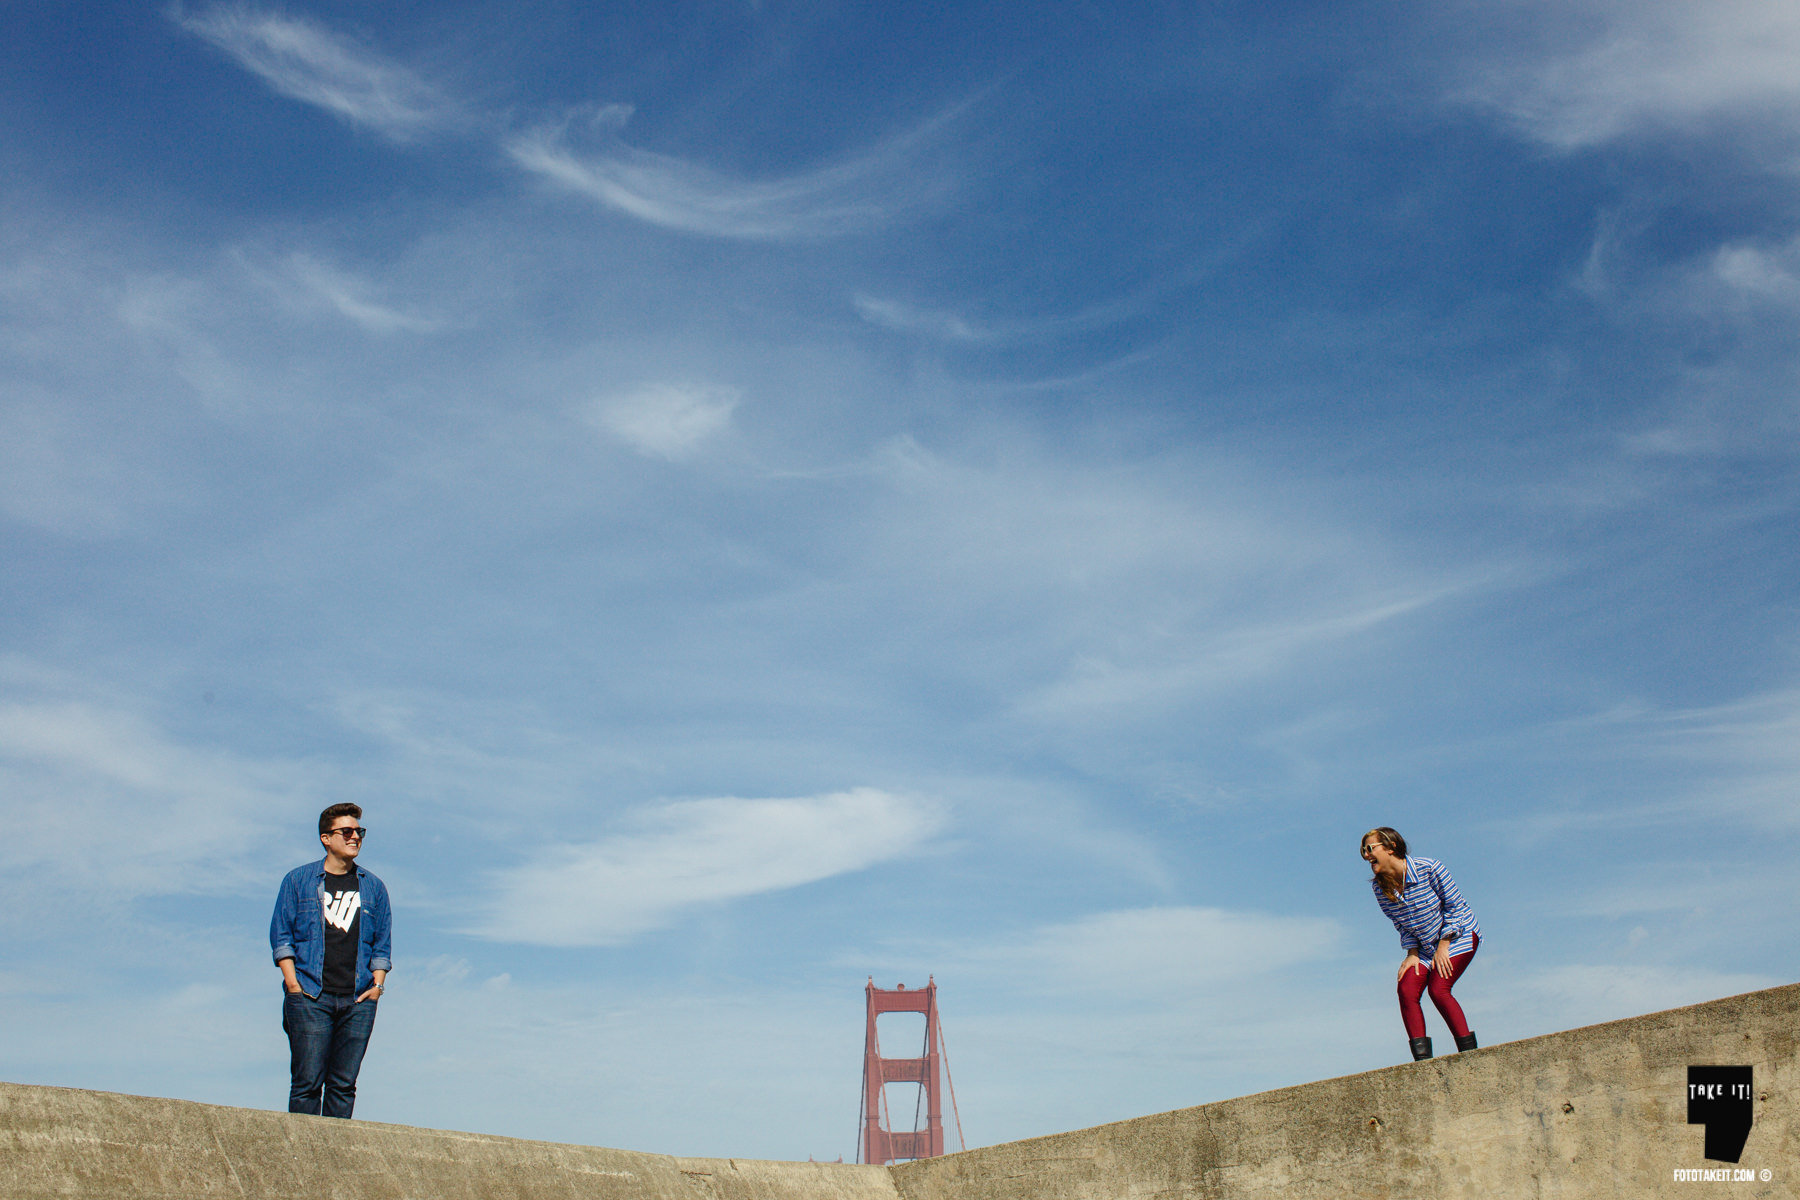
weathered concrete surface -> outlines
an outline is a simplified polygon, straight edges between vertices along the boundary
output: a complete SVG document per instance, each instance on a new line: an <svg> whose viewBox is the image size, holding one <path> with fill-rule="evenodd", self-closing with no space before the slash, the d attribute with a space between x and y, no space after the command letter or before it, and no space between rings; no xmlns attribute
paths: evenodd
<svg viewBox="0 0 1800 1200"><path fill-rule="evenodd" d="M720 1159L694 1159L413 1128L78 1090L0 1084L0 1199L11 1200L80 1197L86 1200L199 1200L206 1197L260 1200L732 1200L896 1200L890 1175L883 1167Z"/></svg>
<svg viewBox="0 0 1800 1200"><path fill-rule="evenodd" d="M989 1147L893 1168L902 1200L1247 1200L1253 1198L1580 1198L1694 1197L1707 1184L1675 1181L1676 1168L1731 1168L1703 1160L1703 1128L1686 1124L1686 1068L1690 1065L1753 1065L1756 1119L1740 1164L1760 1178L1722 1185L1734 1200L1800 1196L1800 1130L1794 1095L1800 1084L1800 984L1562 1033L1060 1135Z"/></svg>
<svg viewBox="0 0 1800 1200"><path fill-rule="evenodd" d="M1675 1180L1677 1169L1731 1168L1703 1160L1703 1129L1685 1124L1688 1065L1752 1065L1756 1119L1739 1168L1772 1176L1724 1185L1740 1200L1800 1196L1800 984L1457 1055L896 1167L682 1158L66 1089L0 1084L0 1200L150 1200L228 1197L237 1200L1080 1200L1247 1200L1251 1198L1442 1200L1459 1197L1591 1200L1693 1195L1704 1183Z"/></svg>

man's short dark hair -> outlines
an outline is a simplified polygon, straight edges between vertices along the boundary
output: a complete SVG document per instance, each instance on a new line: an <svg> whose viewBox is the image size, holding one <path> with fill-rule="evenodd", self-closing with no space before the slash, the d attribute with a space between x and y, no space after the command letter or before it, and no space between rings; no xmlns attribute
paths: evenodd
<svg viewBox="0 0 1800 1200"><path fill-rule="evenodd" d="M360 821L362 816L362 810L359 805L347 802L342 802L332 805L323 810L319 818L319 831L321 836L329 834L336 819L340 817L348 816Z"/></svg>

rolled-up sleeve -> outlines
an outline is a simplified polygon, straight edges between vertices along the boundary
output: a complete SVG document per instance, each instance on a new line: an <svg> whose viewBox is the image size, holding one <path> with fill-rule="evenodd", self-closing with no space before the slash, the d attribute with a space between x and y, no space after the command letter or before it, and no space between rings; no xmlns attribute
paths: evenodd
<svg viewBox="0 0 1800 1200"><path fill-rule="evenodd" d="M376 903L367 906L365 910L371 925L369 945L369 970L391 971L391 909L385 885L375 878Z"/></svg>
<svg viewBox="0 0 1800 1200"><path fill-rule="evenodd" d="M294 887L294 875L290 875L284 878L278 891L270 926L270 940L273 960L278 964L285 959L298 959L294 945L294 921L298 911L298 905L292 894Z"/></svg>

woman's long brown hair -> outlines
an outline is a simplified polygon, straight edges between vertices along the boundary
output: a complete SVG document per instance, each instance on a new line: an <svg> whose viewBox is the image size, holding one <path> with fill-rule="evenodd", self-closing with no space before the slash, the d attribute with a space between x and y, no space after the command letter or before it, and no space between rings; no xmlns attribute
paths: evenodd
<svg viewBox="0 0 1800 1200"><path fill-rule="evenodd" d="M1404 860L1406 856L1406 843L1404 837L1391 827L1377 827L1366 831L1359 843L1359 855L1373 836L1393 853ZM1390 887L1387 881L1378 875L1377 878L1383 891L1390 900L1397 900L1399 894L1398 890Z"/></svg>

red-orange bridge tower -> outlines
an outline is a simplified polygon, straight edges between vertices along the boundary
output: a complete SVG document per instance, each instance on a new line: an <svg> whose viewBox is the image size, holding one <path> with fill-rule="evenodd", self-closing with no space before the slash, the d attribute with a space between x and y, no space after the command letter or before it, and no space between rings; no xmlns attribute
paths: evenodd
<svg viewBox="0 0 1800 1200"><path fill-rule="evenodd" d="M939 1070L948 1079L948 1070L937 1004L937 990L933 976L923 990L908 990L903 983L892 989L876 988L871 977L866 987L866 1029L863 1083L860 1162L885 1166L896 1161L942 1156L945 1150ZM877 1032L877 1016L895 1012L923 1013L925 1020L923 1052L919 1057L894 1058L882 1057ZM885 1085L889 1083L918 1083L921 1093L916 1107L913 1131L895 1130L887 1110ZM951 1102L960 1144L962 1135L952 1084ZM921 1114L925 1120L923 1129L917 1124Z"/></svg>

